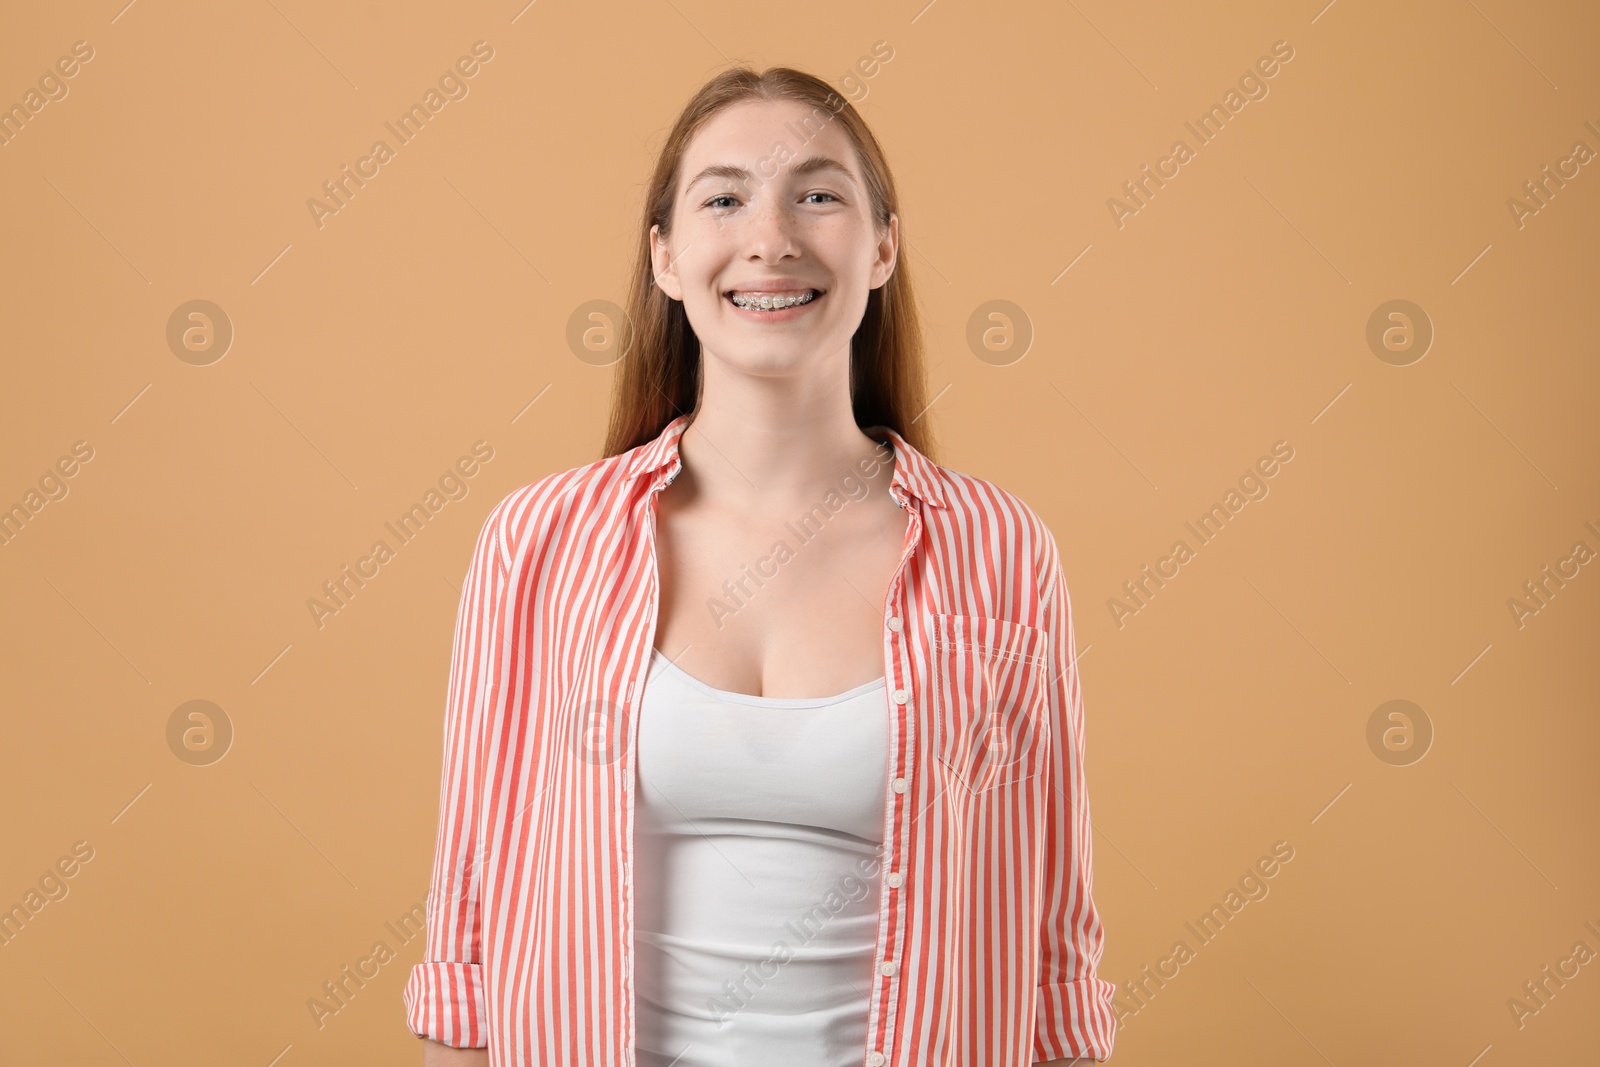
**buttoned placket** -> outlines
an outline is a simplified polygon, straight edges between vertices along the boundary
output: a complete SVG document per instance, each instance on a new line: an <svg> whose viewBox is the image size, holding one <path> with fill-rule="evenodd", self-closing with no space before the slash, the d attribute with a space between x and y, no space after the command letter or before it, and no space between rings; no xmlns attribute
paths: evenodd
<svg viewBox="0 0 1600 1067"><path fill-rule="evenodd" d="M914 738L908 735L908 725L915 721L904 620L904 574L921 540L922 515L915 501L909 498L900 482L904 468L897 463L889 490L897 505L907 513L908 523L904 547L886 595L885 647L886 673L893 685L888 710L896 727L889 735L900 742L891 746L891 757L900 760L890 770L889 790L886 796L884 874L879 908L893 907L898 920L893 927L886 927L887 945L881 939L875 949L877 977L869 1013L867 1063L876 1067L887 1062L898 996L898 949L902 942L904 872L896 845L895 829L909 802L911 768L907 763L914 751ZM880 1021L880 1008L887 990L889 1025Z"/></svg>
<svg viewBox="0 0 1600 1067"><path fill-rule="evenodd" d="M638 710L643 687L639 682L646 677L659 621L660 582L657 549L657 522L658 494L673 482L681 471L682 463L675 446L672 454L673 466L664 479L650 489L645 509L648 519L648 546L651 562L651 620L640 658L635 664L633 677L628 686L625 709L627 734L624 750L626 755L620 768L623 782L625 821L623 849L625 858L622 864L625 900L624 915L624 972L627 1030L625 1043L627 1064L637 1066L636 1038L637 1022L633 940L635 919L632 874L634 859L633 841L635 797L634 782L637 750Z"/></svg>

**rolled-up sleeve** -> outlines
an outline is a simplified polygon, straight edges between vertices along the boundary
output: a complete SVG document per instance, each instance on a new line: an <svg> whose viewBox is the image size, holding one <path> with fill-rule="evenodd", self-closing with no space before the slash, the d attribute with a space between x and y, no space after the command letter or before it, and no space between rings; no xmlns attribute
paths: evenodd
<svg viewBox="0 0 1600 1067"><path fill-rule="evenodd" d="M458 608L445 706L439 820L430 886L423 961L413 967L403 993L408 1027L415 1034L453 1047L476 1048L488 1046L481 938L483 843L479 817L483 802L486 714L496 697L503 641L501 609L505 593L505 569L501 557L499 532L504 502L490 514L479 535Z"/></svg>
<svg viewBox="0 0 1600 1067"><path fill-rule="evenodd" d="M1046 807L1039 979L1033 1052L1034 1061L1091 1057L1100 1061L1110 1056L1115 1038L1114 985L1095 973L1103 951L1103 928L1093 900L1092 835L1084 760L1085 747L1083 699L1076 662L1076 645L1070 600L1058 551L1052 537L1043 569L1047 580L1043 619L1051 639L1049 709L1052 732L1051 783Z"/></svg>

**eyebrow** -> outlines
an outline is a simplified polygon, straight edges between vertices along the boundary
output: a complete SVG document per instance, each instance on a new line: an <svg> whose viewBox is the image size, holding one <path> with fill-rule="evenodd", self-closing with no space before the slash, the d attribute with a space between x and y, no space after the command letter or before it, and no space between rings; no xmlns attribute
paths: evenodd
<svg viewBox="0 0 1600 1067"><path fill-rule="evenodd" d="M854 185L855 181L848 168L834 158L825 156L812 156L790 165L787 169L799 177L825 170L836 170ZM704 169L685 185L685 196L697 183L710 178L725 178L745 182L755 177L750 170L733 164L715 164Z"/></svg>

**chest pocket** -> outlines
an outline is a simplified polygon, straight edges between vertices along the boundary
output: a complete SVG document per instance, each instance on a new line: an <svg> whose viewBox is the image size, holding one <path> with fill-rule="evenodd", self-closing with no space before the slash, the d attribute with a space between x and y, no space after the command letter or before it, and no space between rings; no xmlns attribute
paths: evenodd
<svg viewBox="0 0 1600 1067"><path fill-rule="evenodd" d="M1048 711L1049 631L1020 623L974 615L936 614L932 617L931 652L936 731L936 756L961 788L977 795L1036 775L1044 771L1050 743Z"/></svg>

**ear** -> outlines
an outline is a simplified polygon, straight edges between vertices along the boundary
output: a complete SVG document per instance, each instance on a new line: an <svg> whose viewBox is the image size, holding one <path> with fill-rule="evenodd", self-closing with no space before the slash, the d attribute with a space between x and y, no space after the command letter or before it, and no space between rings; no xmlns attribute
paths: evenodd
<svg viewBox="0 0 1600 1067"><path fill-rule="evenodd" d="M889 224L877 246L877 255L872 267L870 288L879 288L889 280L897 263L899 238L898 233L898 214L891 213Z"/></svg>
<svg viewBox="0 0 1600 1067"><path fill-rule="evenodd" d="M651 253L655 283L670 298L682 301L682 287L672 263L671 251L659 236L659 224L652 226L650 231Z"/></svg>

